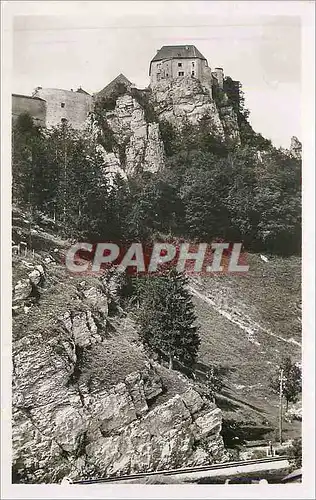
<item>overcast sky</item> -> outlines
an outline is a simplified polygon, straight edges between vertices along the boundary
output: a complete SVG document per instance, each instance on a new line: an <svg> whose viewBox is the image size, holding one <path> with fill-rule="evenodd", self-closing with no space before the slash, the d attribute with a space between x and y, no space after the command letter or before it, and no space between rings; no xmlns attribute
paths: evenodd
<svg viewBox="0 0 316 500"><path fill-rule="evenodd" d="M108 2L100 2L98 11L77 8L73 1L72 15L46 16L39 15L15 16L13 35L13 72L12 91L16 93L31 94L36 86L76 89L80 86L91 93L99 91L121 72L140 88L149 85L148 69L150 61L162 45L194 44L207 59L211 68L219 66L224 68L224 73L242 82L251 121L256 131L273 140L275 145L289 147L291 135L301 136L300 117L301 69L301 41L300 18L292 16L269 16L247 15L232 11L229 17L219 11L216 16L209 6L213 2L160 2L159 8L151 8L151 2L139 2L123 9L124 2L118 2L110 11L106 9Z"/></svg>

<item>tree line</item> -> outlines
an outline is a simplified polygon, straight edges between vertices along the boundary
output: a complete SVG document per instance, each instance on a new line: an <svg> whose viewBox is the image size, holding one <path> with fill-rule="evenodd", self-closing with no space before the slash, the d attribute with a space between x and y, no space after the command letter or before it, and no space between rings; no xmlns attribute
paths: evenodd
<svg viewBox="0 0 316 500"><path fill-rule="evenodd" d="M118 175L110 178L106 171L103 154L104 138L88 130L79 132L64 124L48 130L36 127L28 114L20 115L13 128L12 152L13 202L35 214L39 212L55 220L57 230L62 236L89 241L149 241L157 239L182 238L193 241L210 242L218 238L228 241L242 241L247 249L289 254L300 251L300 229L301 193L300 184L301 166L298 160L272 147L270 143L248 129L240 147L233 147L219 140L212 132L210 120L207 116L196 126L184 121L181 131L164 121L159 124L166 155L164 169L159 173L144 172L125 180ZM200 342L193 305L184 275L168 270L162 278L143 279L133 284L132 294L140 300L137 318L141 338L148 347L160 355L166 355L171 368L176 359L191 367L196 361ZM208 383L217 387L218 378L211 375ZM253 142L248 140L252 133Z"/></svg>
<svg viewBox="0 0 316 500"><path fill-rule="evenodd" d="M164 169L159 173L144 172L125 179L120 177L110 178L106 172L99 136L88 131L79 132L64 124L49 130L36 127L28 115L21 115L13 129L13 201L34 211L39 211L55 219L63 233L68 236L93 240L117 239L145 241L169 236L197 241L210 242L217 238L241 242L249 251L263 251L287 255L300 252L301 234L301 162L263 142L262 149L258 154L258 147L246 143L236 148L229 147L211 134L210 125L207 116L197 127L185 122L181 132L168 123L160 122L160 128L166 155ZM254 143L259 140L255 134Z"/></svg>

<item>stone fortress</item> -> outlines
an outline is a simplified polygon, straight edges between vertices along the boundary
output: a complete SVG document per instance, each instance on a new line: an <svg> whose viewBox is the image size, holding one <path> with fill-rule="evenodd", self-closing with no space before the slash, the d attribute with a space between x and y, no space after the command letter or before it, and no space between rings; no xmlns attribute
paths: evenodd
<svg viewBox="0 0 316 500"><path fill-rule="evenodd" d="M28 112L33 118L36 124L49 127L54 126L66 121L75 129L80 129L84 127L96 101L103 97L108 97L118 83L122 83L129 89L134 86L124 75L120 74L112 82L99 92L92 96L81 88L75 91L52 88L37 87L32 96L28 96L16 94L12 94L12 118L14 122L18 116L24 112ZM154 89L161 84L166 84L174 81L188 78L199 81L206 90L207 88L212 98L212 86L216 84L223 89L224 74L222 68L216 68L212 72L205 57L192 45L178 46L163 46L151 60L149 69L150 83L150 88Z"/></svg>
<svg viewBox="0 0 316 500"><path fill-rule="evenodd" d="M75 129L79 128L83 125L92 109L93 100L92 96L79 87L77 91L69 90L71 91L53 88L44 88L38 87L33 94L33 98L40 98L46 101L47 105L46 116L46 125L51 126L55 126L65 121L72 125Z"/></svg>
<svg viewBox="0 0 316 500"><path fill-rule="evenodd" d="M35 124L42 126L52 127L67 121L73 128L78 129L83 127L89 115L93 108L93 97L82 89L80 87L77 91L52 88L47 88L37 87L31 96L16 94L12 94L12 118L14 122L20 114L27 112L32 116Z"/></svg>
<svg viewBox="0 0 316 500"><path fill-rule="evenodd" d="M150 63L149 75L151 88L163 81L189 76L198 79L203 85L211 90L213 84L217 83L221 89L223 85L224 76L222 68L217 68L212 72L205 57L192 45L187 45L183 46L164 46L160 49Z"/></svg>

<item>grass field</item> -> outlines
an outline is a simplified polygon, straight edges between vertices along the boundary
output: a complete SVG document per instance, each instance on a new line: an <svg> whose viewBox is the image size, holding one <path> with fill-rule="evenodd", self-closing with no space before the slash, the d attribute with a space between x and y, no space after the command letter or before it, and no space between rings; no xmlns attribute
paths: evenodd
<svg viewBox="0 0 316 500"><path fill-rule="evenodd" d="M278 396L273 394L269 386L269 379L276 369L283 355L289 355L297 362L301 362L300 284L300 259L296 257L285 258L273 257L266 263L260 260L260 255L248 255L249 272L241 276L222 276L194 279L192 285L197 292L193 297L200 326L201 343L199 361L206 365L216 364L226 367L228 371L225 381L226 387L218 403L222 406L225 418L252 421L259 423L269 422L268 428L277 428L278 409ZM285 425L285 437L297 436L300 432L300 422Z"/></svg>

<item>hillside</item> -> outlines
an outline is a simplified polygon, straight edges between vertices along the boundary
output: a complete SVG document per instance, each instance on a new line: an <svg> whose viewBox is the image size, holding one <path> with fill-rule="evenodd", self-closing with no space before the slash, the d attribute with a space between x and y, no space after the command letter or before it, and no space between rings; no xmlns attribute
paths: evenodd
<svg viewBox="0 0 316 500"><path fill-rule="evenodd" d="M70 243L56 236L53 222L46 219L33 222L31 217L15 208L13 220L14 239L32 240L34 251L13 256L13 369L13 421L14 479L19 482L57 481L67 474L74 478L127 472L206 463L227 459L220 434L222 417L224 441L230 447L230 425L235 421L234 436L241 440L274 438L277 425L278 401L269 388L268 380L282 354L290 354L295 360L300 361L299 288L300 258L271 258L266 264L255 254L248 255L249 273L241 277L227 276L193 279L190 284L200 328L201 343L198 362L199 370L215 364L226 368L225 387L216 400L224 417L214 405L199 395L199 388L193 380L150 359L139 338L131 313L125 314L116 309L115 284L93 277L69 277L63 263L63 255ZM300 434L300 422L285 425L285 438L292 438ZM148 448L146 422L150 422L152 437ZM212 448L205 449L205 437ZM163 447L165 439L169 441L168 450Z"/></svg>
<svg viewBox="0 0 316 500"><path fill-rule="evenodd" d="M156 84L143 90L119 83L96 102L85 129L75 129L64 120L54 128L38 128L30 115L20 115L12 128L13 215L12 224L13 250L13 473L15 482L57 482L67 475L75 479L225 462L248 441L277 442L278 401L269 384L284 354L299 364L301 351L300 247L301 243L301 154L298 146L290 151L278 149L251 128L240 83L228 77L207 87L191 74ZM149 279L143 289L116 266L100 275L68 275L65 264L65 253L71 244L78 242L117 242L121 250L133 242L150 247L155 242L241 242L248 255L249 272L241 275L184 276L173 269L159 282ZM299 415L292 419L285 415L284 439L300 436ZM223 374L224 387L214 390L209 384L215 366Z"/></svg>
<svg viewBox="0 0 316 500"><path fill-rule="evenodd" d="M221 413L214 403L200 396L192 382L178 372L166 369L149 358L128 320L117 312L115 290L119 276L98 278L69 276L63 263L63 255L71 242L59 238L38 219L36 224L30 215L14 209L14 235L28 241L32 237L33 249L13 254L13 482L58 482L66 475L77 479L152 470L227 460L221 435Z"/></svg>
<svg viewBox="0 0 316 500"><path fill-rule="evenodd" d="M200 333L202 341L198 362L207 365L215 363L227 368L226 387L223 393L228 399L222 398L222 404L218 401L223 410L224 418L261 423L267 422L266 435L271 430L271 436L275 439L278 426L279 401L277 395L272 392L268 381L275 372L283 355L290 355L294 361L301 362L300 281L300 257L283 258L272 256L267 263L262 261L258 254L248 254L249 272L241 276L225 276L206 278L192 281L192 290L199 322L201 326ZM298 422L285 427L285 437L294 437L300 434L300 425ZM264 428L261 435L265 435Z"/></svg>
<svg viewBox="0 0 316 500"><path fill-rule="evenodd" d="M298 256L286 257L269 256L268 263L262 261L259 254L248 254L249 272L240 276L226 275L195 278L190 278L190 289L195 307L201 342L195 373L197 382L205 383L204 373L213 365L221 367L224 374L224 389L216 398L217 405L221 408L225 425L235 425L231 432L223 434L227 444L231 445L231 438L240 436L240 440L255 441L259 439L278 441L279 415L279 397L270 387L270 379L276 372L283 356L289 356L296 362L301 363L301 303L300 288L301 260ZM284 422L284 440L291 439L299 436L301 432L301 421L293 420ZM132 312L127 317L125 330L136 342L137 333Z"/></svg>

